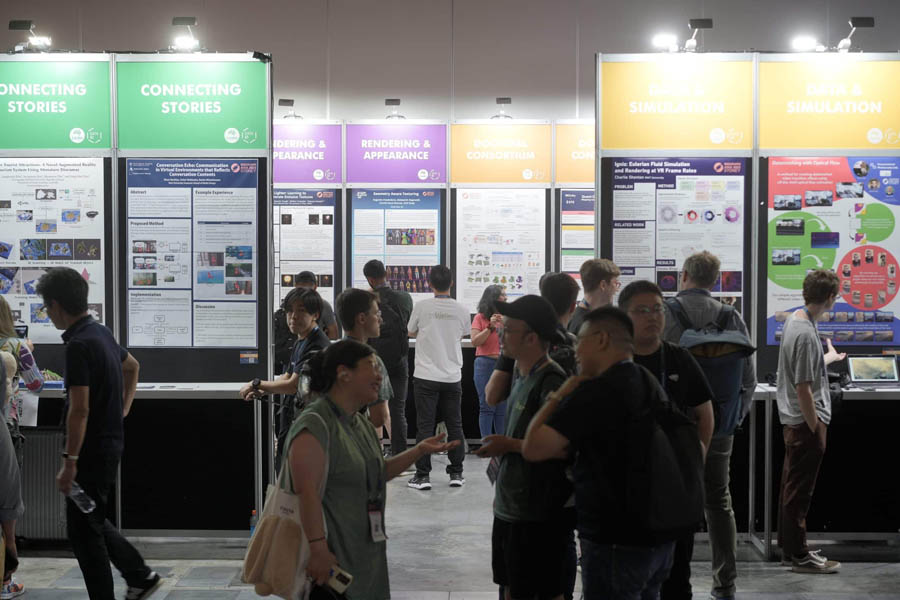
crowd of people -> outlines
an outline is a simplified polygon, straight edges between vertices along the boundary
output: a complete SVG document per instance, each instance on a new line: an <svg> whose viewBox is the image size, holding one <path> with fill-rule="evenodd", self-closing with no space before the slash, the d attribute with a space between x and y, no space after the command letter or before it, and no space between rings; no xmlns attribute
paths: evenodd
<svg viewBox="0 0 900 600"><path fill-rule="evenodd" d="M384 521L387 481L406 474L409 489L431 490L431 454L447 453L449 486L462 487L467 448L462 427L462 338L469 336L476 351L474 382L478 391L481 444L473 453L490 459L486 474L494 486L491 566L501 599L573 598L579 566L584 599L692 598L691 565L694 534L706 521L712 548L713 598L735 598L737 535L729 488L729 467L735 430L749 411L757 377L748 350L711 364L684 341L715 326L745 340L748 330L739 313L710 294L719 275L719 259L705 250L685 259L678 295L667 299L655 283L636 279L620 290L620 270L608 259L589 259L580 268L581 285L567 273L548 273L540 281L540 295L523 295L510 302L501 286L488 286L474 316L450 295L453 274L446 266L431 266L427 277L434 296L414 303L408 293L391 288L384 264L372 259L363 268L370 289L345 289L335 300L335 311L318 295L312 273L298 273L276 316L274 344L281 371L276 379L248 381L239 391L244 400L278 396L277 459L286 489L297 495L310 553L307 573L317 586L325 586L336 566L353 575L346 599L390 598ZM113 598L110 559L128 583L127 599L146 598L161 580L106 518L106 506L123 448L123 421L132 407L140 365L87 310L87 282L73 269L51 268L36 288L66 345L66 446L56 484L67 499L67 530L91 598ZM824 453L831 406L824 366L843 357L829 344L824 352L814 322L835 303L840 280L827 270L809 272L802 287L805 305L786 319L778 366L778 403L786 449L782 483L779 537L784 563L798 573L832 573L841 567L806 545L805 520ZM18 383L36 391L42 384L28 341L15 336L11 312L0 295L0 343L6 427L0 429L0 515L6 552L1 600L21 595L25 588L12 577L18 565L14 523L23 510L14 421ZM416 416L416 442L407 444L406 404L410 373ZM83 512L77 502L80 489L97 503L96 510ZM410 337L416 340L412 372L408 363ZM382 427L391 441L382 449ZM435 433L439 421L447 433Z"/></svg>

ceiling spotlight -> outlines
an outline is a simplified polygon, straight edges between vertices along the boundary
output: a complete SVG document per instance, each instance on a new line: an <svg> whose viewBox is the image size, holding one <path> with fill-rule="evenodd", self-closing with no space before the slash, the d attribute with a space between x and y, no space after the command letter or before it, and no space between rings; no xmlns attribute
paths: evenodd
<svg viewBox="0 0 900 600"><path fill-rule="evenodd" d="M294 99L278 99L278 107L288 107L288 112L282 118L289 119L299 119L303 120L301 116L296 114L293 108L294 104Z"/></svg>
<svg viewBox="0 0 900 600"><path fill-rule="evenodd" d="M875 25L875 21L874 17L851 17L848 22L851 28L851 30L847 37L841 40L837 46L837 50L842 53L846 53L851 49L852 43L851 39L857 28L873 28Z"/></svg>
<svg viewBox="0 0 900 600"><path fill-rule="evenodd" d="M505 108L512 103L511 97L498 97L494 100L499 107L498 113L492 116L491 119L510 119L513 117L511 115L507 114Z"/></svg>
<svg viewBox="0 0 900 600"><path fill-rule="evenodd" d="M698 19L689 19L689 27L692 31L692 37L685 41L685 46L684 48L685 52L696 52L698 45L696 37L699 30L704 29L713 29L713 20L708 18L700 18Z"/></svg>
<svg viewBox="0 0 900 600"><path fill-rule="evenodd" d="M197 27L197 21L196 17L175 17L172 21L172 25L178 27L183 26L187 28L187 35L180 35L175 37L174 41L174 45L170 47L170 50L178 52L194 52L200 50L200 42L194 37L192 27Z"/></svg>
<svg viewBox="0 0 900 600"><path fill-rule="evenodd" d="M398 98L386 98L385 101L385 106L389 106L392 110L391 114L387 115L385 119L403 119L407 118L399 113L399 107L402 101Z"/></svg>
<svg viewBox="0 0 900 600"><path fill-rule="evenodd" d="M659 33L652 38L651 42L654 47L665 50L669 52L675 52L679 51L677 38L674 34L664 33Z"/></svg>
<svg viewBox="0 0 900 600"><path fill-rule="evenodd" d="M16 20L10 20L8 26L9 30L16 31L28 31L30 35L27 42L16 44L14 48L14 52L37 51L46 51L51 45L51 38L47 36L40 36L35 34L34 27L34 22L31 20L18 19Z"/></svg>

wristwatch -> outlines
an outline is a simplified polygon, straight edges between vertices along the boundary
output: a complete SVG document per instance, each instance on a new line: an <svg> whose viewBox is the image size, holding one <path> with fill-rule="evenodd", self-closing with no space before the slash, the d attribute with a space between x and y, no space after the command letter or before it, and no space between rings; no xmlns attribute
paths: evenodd
<svg viewBox="0 0 900 600"><path fill-rule="evenodd" d="M255 378L251 381L251 385L254 390L259 390L259 385L260 387L261 381L259 377Z"/></svg>
<svg viewBox="0 0 900 600"><path fill-rule="evenodd" d="M66 460L76 461L77 462L79 458L79 456L75 455L71 455L66 452L62 452L62 458Z"/></svg>

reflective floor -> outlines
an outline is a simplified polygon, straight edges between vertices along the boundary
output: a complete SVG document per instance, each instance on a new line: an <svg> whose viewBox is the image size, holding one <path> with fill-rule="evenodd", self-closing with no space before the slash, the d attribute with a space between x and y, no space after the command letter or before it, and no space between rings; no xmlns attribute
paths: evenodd
<svg viewBox="0 0 900 600"><path fill-rule="evenodd" d="M435 457L431 492L408 489L404 477L388 483L387 535L392 597L397 600L495 600L497 596L490 569L490 539L492 490L484 474L488 461L466 456L466 485L459 489L449 488L445 457ZM842 572L836 575L797 575L776 563L765 563L746 543L740 547L738 598L758 600L839 600L900 599L900 547L822 547L825 553L844 562ZM151 567L164 576L164 584L152 597L159 600L200 599L245 600L259 597L239 580L241 544L238 540L182 543L140 539L137 544ZM79 600L88 598L75 560L64 552L30 552L23 549L23 559L17 578L29 589L23 600ZM707 598L711 583L708 544L697 542L693 567L694 598ZM117 597L124 597L124 584L116 572ZM197 560L198 556L216 558L211 560Z"/></svg>

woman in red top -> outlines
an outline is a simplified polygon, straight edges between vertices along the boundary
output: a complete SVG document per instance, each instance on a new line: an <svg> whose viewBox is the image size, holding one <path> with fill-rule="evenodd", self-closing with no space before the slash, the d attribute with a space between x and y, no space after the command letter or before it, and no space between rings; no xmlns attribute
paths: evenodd
<svg viewBox="0 0 900 600"><path fill-rule="evenodd" d="M505 288L500 285L489 285L484 291L478 306L478 311L473 320L471 330L471 341L476 350L473 378L478 395L480 407L479 414L479 426L482 437L495 433L502 435L505 431L505 423L506 405L505 401L495 406L487 405L485 398L485 388L500 353L500 341L497 329L502 326L502 318L496 310L496 301L506 302Z"/></svg>

